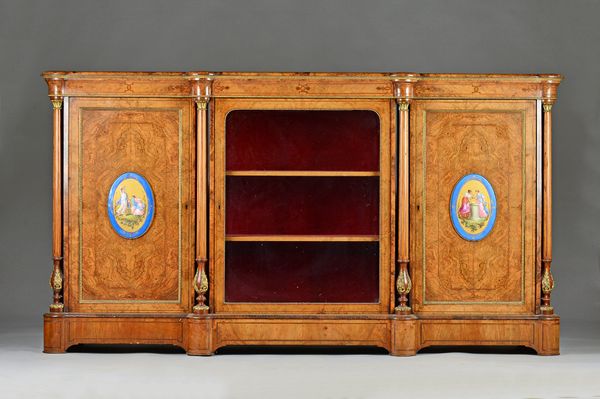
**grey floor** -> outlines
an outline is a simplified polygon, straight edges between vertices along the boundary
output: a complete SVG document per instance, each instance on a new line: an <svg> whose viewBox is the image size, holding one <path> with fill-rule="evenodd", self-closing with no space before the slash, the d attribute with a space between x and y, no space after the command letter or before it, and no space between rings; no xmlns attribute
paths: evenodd
<svg viewBox="0 0 600 399"><path fill-rule="evenodd" d="M227 350L214 357L191 357L164 347L125 348L119 347L87 347L68 354L46 355L41 352L42 341L41 326L14 326L0 325L0 398L200 398L403 398L600 398L600 329L594 326L570 326L566 329L563 322L561 357L542 357L529 354L526 350L497 348L494 353L481 348L426 352L410 358L392 357L375 350L356 349L348 350L314 348L307 352L293 348L282 350L265 349Z"/></svg>

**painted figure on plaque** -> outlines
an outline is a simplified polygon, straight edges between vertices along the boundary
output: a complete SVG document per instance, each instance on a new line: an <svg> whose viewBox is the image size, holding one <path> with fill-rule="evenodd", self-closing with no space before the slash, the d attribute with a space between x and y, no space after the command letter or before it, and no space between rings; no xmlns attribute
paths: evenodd
<svg viewBox="0 0 600 399"><path fill-rule="evenodd" d="M456 232L463 238L470 241L477 241L483 239L490 233L495 222L496 212L496 200L493 188L487 180L483 176L476 174L469 174L460 179L452 191L451 204L451 219Z"/></svg>
<svg viewBox="0 0 600 399"><path fill-rule="evenodd" d="M120 196L117 202L117 208L115 212L118 215L124 215L126 214L129 207L129 203L128 196L126 192L125 187L121 187L120 192Z"/></svg>
<svg viewBox="0 0 600 399"><path fill-rule="evenodd" d="M152 221L154 213L154 196L149 184L143 176L133 172L129 172L123 174L117 178L111 187L108 198L108 214L111 225L117 234L124 238L132 239L137 238L146 233Z"/></svg>
<svg viewBox="0 0 600 399"><path fill-rule="evenodd" d="M462 198L461 202L461 206L459 210L459 216L463 218L468 218L471 214L471 209L470 204L472 196L471 190L468 190L464 195Z"/></svg>
<svg viewBox="0 0 600 399"><path fill-rule="evenodd" d="M485 195L477 189L476 194L476 200L479 210L479 214L481 218L487 218L489 214L489 210L488 210L486 201L485 200Z"/></svg>
<svg viewBox="0 0 600 399"><path fill-rule="evenodd" d="M135 216L143 216L145 212L145 205L142 199L138 198L134 195L133 194L131 202L132 214Z"/></svg>

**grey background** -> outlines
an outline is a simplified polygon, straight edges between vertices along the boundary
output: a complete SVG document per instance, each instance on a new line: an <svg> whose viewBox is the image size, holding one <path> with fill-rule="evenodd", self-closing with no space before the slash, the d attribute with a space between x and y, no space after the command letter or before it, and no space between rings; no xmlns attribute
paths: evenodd
<svg viewBox="0 0 600 399"><path fill-rule="evenodd" d="M175 70L328 71L389 71L503 73L561 73L567 77L559 89L559 99L554 108L554 272L556 287L552 300L567 329L578 320L600 321L600 274L599 270L600 212L600 53L600 1L524 1L440 0L400 1L360 0L338 1L317 0L197 1L118 0L90 1L0 1L0 323L18 322L39 324L52 296L47 283L51 269L51 110L46 87L39 75L44 70Z"/></svg>

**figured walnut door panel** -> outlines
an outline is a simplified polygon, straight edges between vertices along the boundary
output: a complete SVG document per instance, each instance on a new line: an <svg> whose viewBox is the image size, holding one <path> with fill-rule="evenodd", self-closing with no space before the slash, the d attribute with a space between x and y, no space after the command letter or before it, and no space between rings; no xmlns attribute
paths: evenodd
<svg viewBox="0 0 600 399"><path fill-rule="evenodd" d="M411 265L414 284L412 301L415 312L459 312L534 313L536 256L536 105L534 101L416 101L411 108ZM478 241L469 241L461 237L454 228L450 212L450 202L453 189L459 180L467 174L478 174L487 178L495 193L497 206L495 223L487 236Z"/></svg>
<svg viewBox="0 0 600 399"><path fill-rule="evenodd" d="M66 218L68 245L66 261L67 293L71 311L188 311L191 303L190 280L193 265L194 233L194 168L193 109L189 100L154 99L77 99L70 100L68 123L69 127L68 176L68 209ZM147 233L136 239L122 238L113 228L109 220L107 205L109 191L114 181L125 172L137 172L148 181L154 196L154 217Z"/></svg>

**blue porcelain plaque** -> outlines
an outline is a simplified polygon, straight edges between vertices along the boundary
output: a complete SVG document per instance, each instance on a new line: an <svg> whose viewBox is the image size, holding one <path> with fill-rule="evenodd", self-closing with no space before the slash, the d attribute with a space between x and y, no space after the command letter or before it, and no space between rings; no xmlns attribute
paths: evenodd
<svg viewBox="0 0 600 399"><path fill-rule="evenodd" d="M110 189L108 197L108 215L111 225L117 234L126 239L135 239L140 237L147 232L152 222L154 214L154 198L152 190L147 180L139 174L134 172L128 172L121 175L115 180Z"/></svg>
<svg viewBox="0 0 600 399"><path fill-rule="evenodd" d="M455 230L463 239L470 241L479 241L486 237L492 230L495 223L496 215L496 197L493 188L486 178L478 174L468 174L461 178L454 187L451 197L450 210L451 219Z"/></svg>

